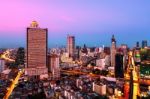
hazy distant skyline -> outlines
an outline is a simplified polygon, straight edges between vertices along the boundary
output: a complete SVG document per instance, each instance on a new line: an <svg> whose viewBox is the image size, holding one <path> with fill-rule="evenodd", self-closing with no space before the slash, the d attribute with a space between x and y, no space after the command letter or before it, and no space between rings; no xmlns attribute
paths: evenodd
<svg viewBox="0 0 150 99"><path fill-rule="evenodd" d="M0 3L0 38L1 42L0 43L0 47L17 47L21 46L26 47L26 29L30 24L34 20L36 20L41 28L48 28L49 42L49 47L55 47L56 45L60 46L62 45L66 45L66 40L67 34L74 35L76 40L76 45L83 45L84 43L88 46L99 46L103 45L108 46L111 44L111 37L113 33L117 41L117 45L124 43L130 46L135 46L137 40L141 43L142 40L147 40L150 44L150 11L149 13L150 7L150 0L123 0L125 1L115 0L111 1L105 0L51 0L1 0Z"/></svg>

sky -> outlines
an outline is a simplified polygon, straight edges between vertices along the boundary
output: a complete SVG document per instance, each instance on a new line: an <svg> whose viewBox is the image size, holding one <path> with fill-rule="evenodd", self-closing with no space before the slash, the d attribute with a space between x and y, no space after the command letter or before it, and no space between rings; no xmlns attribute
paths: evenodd
<svg viewBox="0 0 150 99"><path fill-rule="evenodd" d="M34 20L38 22L41 28L48 28L48 35L49 47L66 46L66 40L67 34L74 35L76 40L76 45L81 45L85 44L88 46L100 46L104 45L109 47L111 43L111 37L114 33L117 43L117 47L121 44L127 44L131 47L135 45L137 41L141 42L142 40L146 40L150 43L150 0L0 0L0 48L5 47L19 47L21 46L26 47L26 29L30 24Z"/></svg>

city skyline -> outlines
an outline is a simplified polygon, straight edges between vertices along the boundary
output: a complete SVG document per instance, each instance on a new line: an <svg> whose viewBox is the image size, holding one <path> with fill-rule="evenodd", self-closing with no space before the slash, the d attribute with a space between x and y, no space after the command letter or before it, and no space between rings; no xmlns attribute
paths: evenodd
<svg viewBox="0 0 150 99"><path fill-rule="evenodd" d="M127 44L132 47L136 45L136 41L139 41L141 46L141 41L144 40L150 41L149 39L150 33L149 35L150 30L149 25L150 27L150 14L148 13L150 8L149 5L150 1L117 1L119 0L113 1L94 1L96 2L88 1L71 1L67 0L63 2L44 0L46 1L40 0L37 2L34 0L23 0L25 1L13 0L14 1L5 0L0 3L1 14L0 32L1 36L0 37L1 41L0 46L1 48L6 47L6 48L11 47L17 47L21 46L26 47L26 29L30 24L31 21L36 20L41 28L48 28L49 42L49 47L54 47L59 46L66 45L66 39L68 34L74 35L76 39L76 45L81 45L85 44L88 46L100 46L104 45L109 46L111 45L111 37L114 33L118 46L123 43Z"/></svg>

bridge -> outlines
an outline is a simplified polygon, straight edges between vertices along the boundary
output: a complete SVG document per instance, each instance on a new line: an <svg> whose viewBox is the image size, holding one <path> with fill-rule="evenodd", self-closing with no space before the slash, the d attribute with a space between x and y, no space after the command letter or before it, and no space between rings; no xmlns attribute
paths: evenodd
<svg viewBox="0 0 150 99"><path fill-rule="evenodd" d="M60 71L64 74L77 75L87 75L93 77L99 77L102 75L93 74L79 71L73 70L62 70ZM138 82L139 84L150 85L150 79L146 78L140 78ZM130 81L130 78L120 78L125 81ZM133 82L135 82L134 80Z"/></svg>
<svg viewBox="0 0 150 99"><path fill-rule="evenodd" d="M87 75L91 77L100 77L102 75L98 75L90 73L83 72L74 70L62 70L60 71L64 74L75 75Z"/></svg>
<svg viewBox="0 0 150 99"><path fill-rule="evenodd" d="M93 61L99 58L96 56L94 57L89 57L87 58L85 63L81 64L84 66L87 66L89 64Z"/></svg>

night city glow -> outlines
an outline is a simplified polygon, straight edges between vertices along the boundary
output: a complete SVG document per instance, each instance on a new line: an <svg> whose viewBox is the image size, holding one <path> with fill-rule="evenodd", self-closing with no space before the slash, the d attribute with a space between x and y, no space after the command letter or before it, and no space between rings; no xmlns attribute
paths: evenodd
<svg viewBox="0 0 150 99"><path fill-rule="evenodd" d="M144 1L128 0L124 1L114 0L116 1L96 0L93 1L89 0L38 0L2 0L0 3L0 41L0 99L150 99L150 48L149 44L150 38L150 12L149 14L150 6L150 1Z"/></svg>

